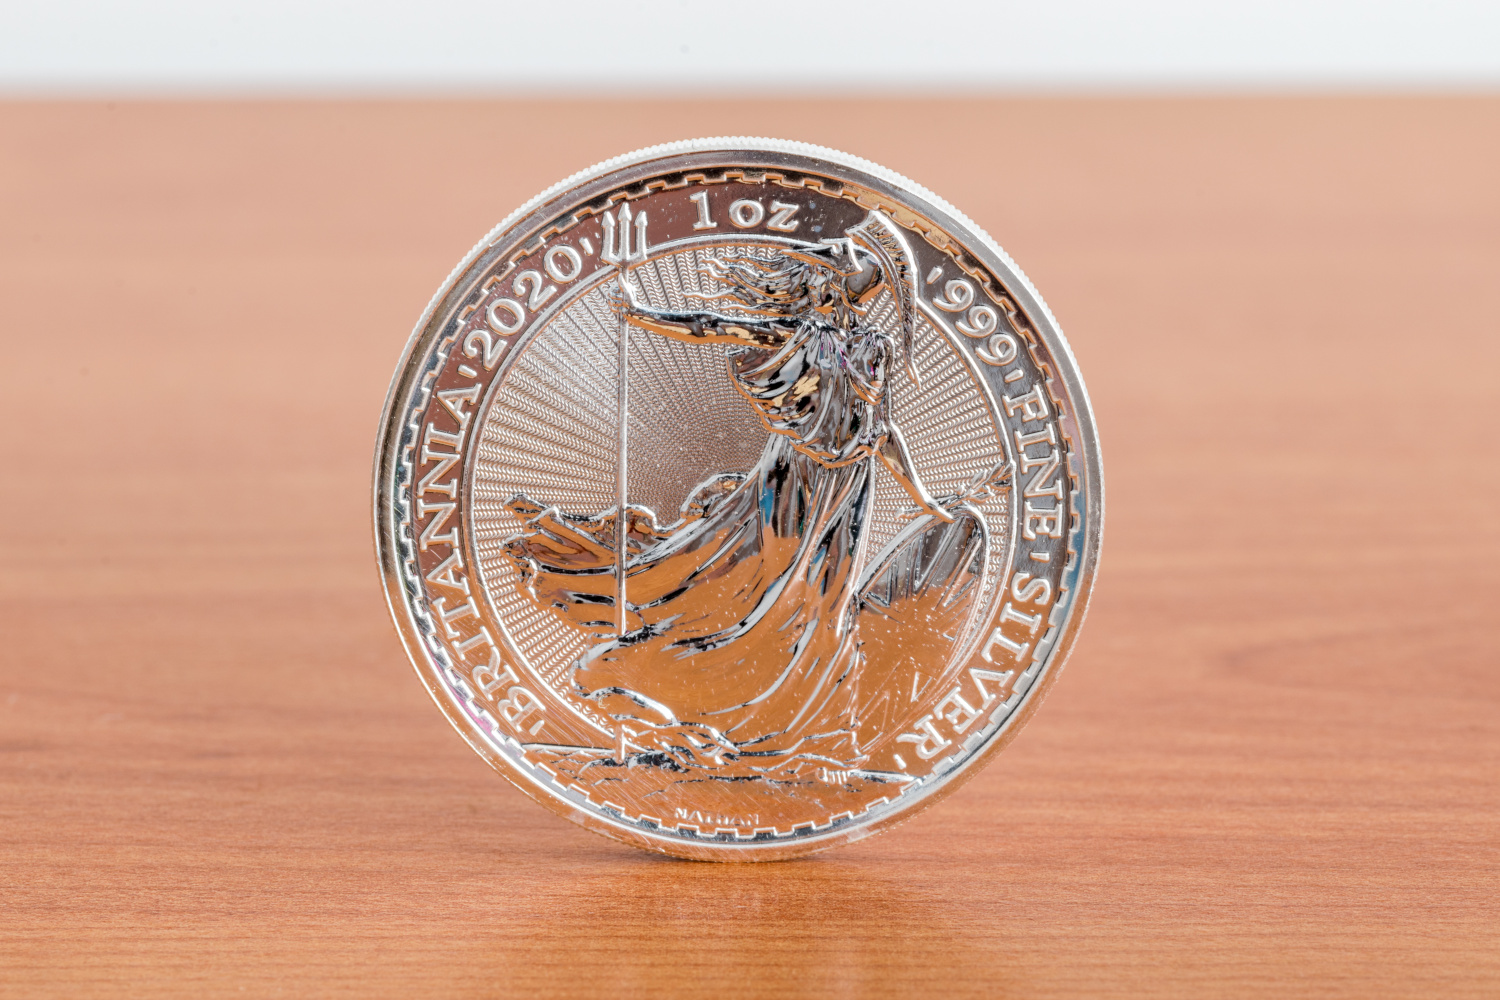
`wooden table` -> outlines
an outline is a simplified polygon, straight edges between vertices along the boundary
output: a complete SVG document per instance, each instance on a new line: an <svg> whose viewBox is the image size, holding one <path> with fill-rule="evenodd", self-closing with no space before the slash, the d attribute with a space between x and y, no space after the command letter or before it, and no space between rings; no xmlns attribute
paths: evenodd
<svg viewBox="0 0 1500 1000"><path fill-rule="evenodd" d="M0 673L0 994L7 996L1187 997L1500 996L1500 517L1500 98L1471 99L645 103L0 104L0 407L11 434L0 509L5 658ZM373 564L368 493L370 457L384 389L412 322L454 261L494 223L543 186L606 156L670 138L723 133L774 134L852 150L915 178L962 206L1013 253L1045 293L1074 344L1098 410L1110 488L1104 560L1090 622L1050 700L1010 750L959 794L888 835L800 863L724 867L654 858L585 833L512 792L450 730L411 673L389 621Z"/></svg>

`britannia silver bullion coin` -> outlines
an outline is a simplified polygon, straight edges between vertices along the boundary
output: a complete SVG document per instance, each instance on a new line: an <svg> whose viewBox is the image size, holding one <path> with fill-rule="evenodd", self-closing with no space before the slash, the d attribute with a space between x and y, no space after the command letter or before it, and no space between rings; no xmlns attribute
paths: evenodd
<svg viewBox="0 0 1500 1000"><path fill-rule="evenodd" d="M390 388L378 447L374 491L378 551L390 609L418 674L451 723L492 766L537 801L593 830L651 850L697 859L769 860L827 848L877 832L951 791L1011 739L1055 678L1081 624L1097 558L1103 517L1100 461L1087 397L1068 345L1035 290L999 246L954 208L893 172L844 154L801 143L729 137L656 146L597 165L544 192L499 225L463 259L419 320Z"/></svg>

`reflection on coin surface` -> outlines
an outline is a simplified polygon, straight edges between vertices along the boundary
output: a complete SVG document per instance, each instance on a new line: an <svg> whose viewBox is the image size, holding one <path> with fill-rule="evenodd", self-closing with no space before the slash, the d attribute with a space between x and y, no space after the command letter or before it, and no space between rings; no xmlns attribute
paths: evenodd
<svg viewBox="0 0 1500 1000"><path fill-rule="evenodd" d="M1102 530L1102 478L1089 404L1067 344L1036 292L1004 252L955 209L902 177L847 155L799 143L733 137L639 150L576 175L530 202L485 237L441 288L413 333L387 399L374 479L377 541L388 601L410 656L433 698L473 748L531 797L586 827L641 847L702 860L770 860L835 846L883 829L953 789L1012 737L1056 676L1082 622Z"/></svg>

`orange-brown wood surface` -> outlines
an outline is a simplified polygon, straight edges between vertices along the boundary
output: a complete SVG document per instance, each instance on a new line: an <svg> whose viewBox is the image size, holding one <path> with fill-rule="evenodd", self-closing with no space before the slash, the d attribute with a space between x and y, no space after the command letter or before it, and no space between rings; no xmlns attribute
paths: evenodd
<svg viewBox="0 0 1500 1000"><path fill-rule="evenodd" d="M9 443L0 500L0 996L881 997L1500 996L1500 517L1500 99L685 103L0 104L0 408ZM890 833L808 861L716 866L651 857L579 830L511 790L450 729L412 674L388 618L372 557L368 469L384 391L411 325L452 264L492 225L541 188L604 157L663 140L723 133L771 134L848 149L909 175L961 206L1013 253L1044 293L1074 345L1097 408L1109 488L1103 563L1088 624L1050 698L1012 747L968 786Z"/></svg>

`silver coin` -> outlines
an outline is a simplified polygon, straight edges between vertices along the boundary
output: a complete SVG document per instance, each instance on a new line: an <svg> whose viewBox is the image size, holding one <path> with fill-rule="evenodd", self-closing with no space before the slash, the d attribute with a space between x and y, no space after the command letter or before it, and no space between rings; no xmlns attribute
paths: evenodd
<svg viewBox="0 0 1500 1000"><path fill-rule="evenodd" d="M532 798L590 829L645 848L700 860L771 860L835 846L882 830L955 788L1012 738L1058 673L1081 624L1097 560L1103 517L1100 461L1088 401L1071 352L1043 301L1002 249L955 209L897 174L842 153L794 142L729 137L657 146L602 163L542 193L494 229L460 263L417 323L387 397L374 481L377 545L389 607L417 672L448 719L478 753Z"/></svg>

